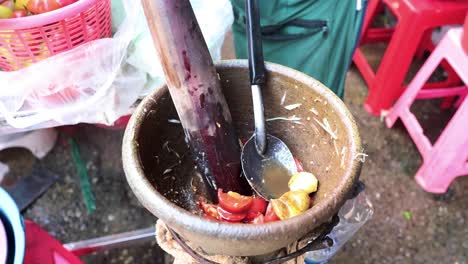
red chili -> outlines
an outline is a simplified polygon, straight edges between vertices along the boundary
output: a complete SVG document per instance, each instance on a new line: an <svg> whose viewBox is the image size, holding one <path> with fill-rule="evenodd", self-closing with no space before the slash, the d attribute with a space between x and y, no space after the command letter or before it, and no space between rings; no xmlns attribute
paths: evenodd
<svg viewBox="0 0 468 264"><path fill-rule="evenodd" d="M304 170L300 161L296 158L294 158L295 163L297 168L297 172L303 172Z"/></svg>

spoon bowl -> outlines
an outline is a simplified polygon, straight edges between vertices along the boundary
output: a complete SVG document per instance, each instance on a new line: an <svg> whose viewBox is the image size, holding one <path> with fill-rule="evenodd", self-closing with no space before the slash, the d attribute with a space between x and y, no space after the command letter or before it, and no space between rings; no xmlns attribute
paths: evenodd
<svg viewBox="0 0 468 264"><path fill-rule="evenodd" d="M283 194L288 191L288 182L290 178L297 170L293 156L286 144L277 137L267 134L266 141L267 142L265 152L260 155L256 148L255 136L252 136L245 144L242 150L241 158L241 162L244 174L252 188L254 189L256 193L266 200L278 198Z"/></svg>

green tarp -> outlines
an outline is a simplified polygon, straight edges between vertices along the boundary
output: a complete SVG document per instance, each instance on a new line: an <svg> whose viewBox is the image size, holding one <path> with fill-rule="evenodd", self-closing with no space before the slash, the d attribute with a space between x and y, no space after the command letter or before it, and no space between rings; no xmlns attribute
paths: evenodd
<svg viewBox="0 0 468 264"><path fill-rule="evenodd" d="M350 64L358 40L367 2L363 0L259 0L260 5L263 47L265 60L287 66L303 72L319 80L342 98L344 93L344 84L346 73ZM248 58L247 49L247 43L245 31L245 0L232 0L235 19L233 28L236 56L240 58Z"/></svg>

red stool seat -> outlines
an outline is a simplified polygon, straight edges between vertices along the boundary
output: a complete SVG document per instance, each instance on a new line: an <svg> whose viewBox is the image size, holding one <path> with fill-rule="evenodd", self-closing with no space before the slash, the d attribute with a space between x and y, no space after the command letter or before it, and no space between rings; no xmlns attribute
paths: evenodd
<svg viewBox="0 0 468 264"><path fill-rule="evenodd" d="M380 116L383 110L388 110L405 89L402 85L413 58L421 48L431 48L430 33L435 28L446 25L462 24L468 9L468 1L464 0L383 0L383 2L398 19L398 23L394 29L370 29L371 22L376 13L382 6L380 0L369 0L367 14L364 23L363 35L361 39L362 43L390 40L377 72L373 71L361 51L357 49L353 59L354 62L363 76L369 88L369 93L364 106L369 113ZM450 78L446 82L440 85L447 86L455 85L454 81L459 83L459 78ZM448 66L449 76L455 76Z"/></svg>
<svg viewBox="0 0 468 264"><path fill-rule="evenodd" d="M464 25L463 33L462 38L462 48L463 48L465 53L468 53L468 14L467 14Z"/></svg>

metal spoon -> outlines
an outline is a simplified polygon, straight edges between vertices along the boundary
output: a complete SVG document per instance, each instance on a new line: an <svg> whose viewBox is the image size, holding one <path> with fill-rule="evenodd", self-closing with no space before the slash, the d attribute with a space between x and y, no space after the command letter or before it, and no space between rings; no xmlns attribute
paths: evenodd
<svg viewBox="0 0 468 264"><path fill-rule="evenodd" d="M262 49L259 6L258 5L258 0L246 0L247 30L248 39L249 67L255 125L255 130L254 134L245 144L242 150L241 157L242 168L245 176L251 186L257 194L268 200L272 198L277 198L288 191L288 180L297 170L293 156L291 152L284 142L277 138L266 133L264 111L261 90L261 86L265 83L266 75Z"/></svg>

